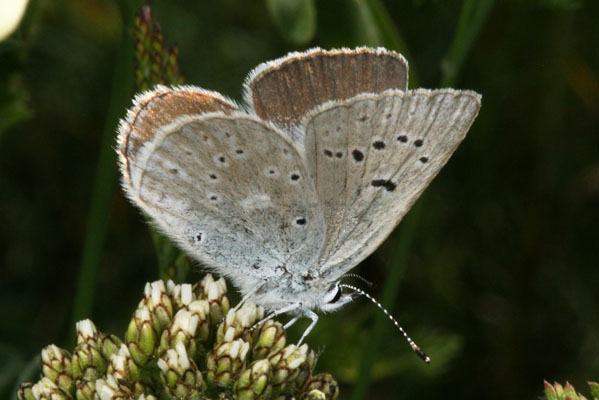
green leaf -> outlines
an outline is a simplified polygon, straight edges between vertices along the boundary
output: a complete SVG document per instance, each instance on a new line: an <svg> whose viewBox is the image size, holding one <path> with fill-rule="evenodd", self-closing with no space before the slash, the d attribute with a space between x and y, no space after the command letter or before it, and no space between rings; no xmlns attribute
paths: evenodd
<svg viewBox="0 0 599 400"><path fill-rule="evenodd" d="M302 45L311 41L314 36L316 28L316 11L313 0L266 0L268 10L275 24L285 39L297 45Z"/></svg>
<svg viewBox="0 0 599 400"><path fill-rule="evenodd" d="M457 28L453 38L452 42L442 63L443 75L441 87L451 87L455 85L458 74L479 33L487 19L494 4L494 0L464 0L461 10Z"/></svg>
<svg viewBox="0 0 599 400"><path fill-rule="evenodd" d="M382 32L377 23L377 21L369 3L365 0L353 0L353 2L355 13L355 23L356 25L355 30L356 40L362 45L373 47L382 46L383 42Z"/></svg>

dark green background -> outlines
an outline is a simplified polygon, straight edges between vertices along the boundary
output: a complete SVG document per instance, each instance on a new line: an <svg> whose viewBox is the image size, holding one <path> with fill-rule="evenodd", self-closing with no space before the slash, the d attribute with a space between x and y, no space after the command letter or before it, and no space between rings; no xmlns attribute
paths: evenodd
<svg viewBox="0 0 599 400"><path fill-rule="evenodd" d="M398 1L316 0L316 31L305 43L294 42L280 29L264 1L231 0L219 1L153 1L153 15L161 23L167 43L179 43L181 68L188 83L219 91L240 101L243 78L258 63L313 46L332 47L384 44L405 52L419 86L433 88L448 82L441 63L463 49L464 62L452 86L475 90L483 95L482 110L465 141L391 238L355 271L377 284L371 291L378 297L396 298L389 306L409 333L433 357L430 366L419 361L390 322L380 325L380 336L373 336L373 322L383 314L363 298L335 314L323 316L307 343L324 351L316 370L332 372L342 384L342 398L347 400L368 371L372 377L368 399L416 398L421 399L534 399L542 394L542 379L572 382L583 393L586 380L599 380L599 47L599 2L546 0L476 1L465 4L493 4L489 12L466 22L467 35L455 38L462 1ZM8 397L17 381L32 377L17 375L50 343L66 346L74 328L71 321L102 134L107 118L122 26L119 2L106 0L31 1L22 27L0 47L0 394ZM99 186L110 201L106 241L101 249L100 268L92 286L79 288L94 295L90 316L101 330L121 335L142 292L144 282L158 278L154 248L142 217L112 185ZM401 267L401 284L385 288L390 269ZM375 5L386 11L392 25L368 15ZM372 368L359 368L365 354L373 358ZM296 341L305 323L289 333ZM408 245L404 261L397 247ZM188 278L191 282L202 276L196 272Z"/></svg>

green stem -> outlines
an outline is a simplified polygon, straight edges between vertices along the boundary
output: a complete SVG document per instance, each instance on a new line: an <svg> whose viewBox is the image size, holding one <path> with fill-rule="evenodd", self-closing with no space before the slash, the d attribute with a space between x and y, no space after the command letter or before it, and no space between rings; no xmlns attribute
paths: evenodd
<svg viewBox="0 0 599 400"><path fill-rule="evenodd" d="M487 18L494 3L494 0L464 0L459 19L457 29L447 53L442 62L443 77L441 83L441 87L451 87L455 85L457 77L465 59L473 45L483 25Z"/></svg>
<svg viewBox="0 0 599 400"><path fill-rule="evenodd" d="M74 301L71 327L77 321L90 316L92 308L95 289L95 283L104 245L110 211L110 205L117 179L116 168L116 155L114 149L116 128L130 100L134 85L133 60L133 22L134 8L133 1L119 1L123 24L121 41L117 52L114 75L113 75L109 105L103 130L98 164L95 177L88 222ZM74 329L68 338L70 343L74 343Z"/></svg>

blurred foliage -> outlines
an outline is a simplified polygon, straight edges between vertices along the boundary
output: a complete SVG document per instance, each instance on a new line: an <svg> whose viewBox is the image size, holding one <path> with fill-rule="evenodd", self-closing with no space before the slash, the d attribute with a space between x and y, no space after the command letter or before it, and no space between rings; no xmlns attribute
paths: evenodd
<svg viewBox="0 0 599 400"><path fill-rule="evenodd" d="M213 2L155 0L151 6L167 43L178 46L181 72L190 83L240 99L242 79L258 63L313 46L326 47L386 45L407 55L411 73L422 87L440 87L444 82L483 93L483 108L466 140L392 237L355 271L381 286L371 291L396 313L403 326L433 360L429 366L418 360L391 323L374 323L380 312L370 304L359 300L338 313L322 316L309 341L325 348L317 366L340 378L341 398L348 399L366 372L373 382L366 388L368 399L413 398L535 398L542 395L542 379L572 382L577 387L599 374L598 244L599 208L599 23L599 1L566 0L456 1L327 0L313 2L314 33L295 39L269 1L228 0ZM102 0L31 0L21 28L0 46L0 302L0 396L10 396L17 381L38 379L16 375L31 369L39 350L51 342L66 347L76 302L71 295L76 290L90 295L89 316L105 331L121 334L143 283L158 277L157 260L145 221L116 188L116 167L111 155L103 158L99 149L113 146L115 127L133 93L133 17L122 19L124 5L138 10L137 2ZM91 229L98 237L92 259L99 267L84 284L79 282L86 232ZM98 193L106 200L106 213L91 211ZM359 363L373 349L372 366L364 372ZM447 60L459 60L454 76L448 81ZM298 26L310 26L299 14L286 14ZM293 341L305 326L305 320L288 333ZM107 180L97 178L98 165L105 165ZM398 286L384 286L396 272ZM102 229L92 230L94 217ZM402 270L388 270L399 261ZM477 13L465 13L467 3Z"/></svg>
<svg viewBox="0 0 599 400"><path fill-rule="evenodd" d="M273 20L283 37L297 45L303 45L308 43L314 37L316 26L316 12L314 0L266 0L266 4L269 12Z"/></svg>

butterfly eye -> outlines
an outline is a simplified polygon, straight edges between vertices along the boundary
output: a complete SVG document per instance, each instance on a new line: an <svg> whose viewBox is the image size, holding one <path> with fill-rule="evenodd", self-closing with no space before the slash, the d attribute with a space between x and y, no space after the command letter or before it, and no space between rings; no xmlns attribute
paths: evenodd
<svg viewBox="0 0 599 400"><path fill-rule="evenodd" d="M335 295L329 302L329 304L331 304L335 303L341 298L342 292L341 288L337 286L337 291Z"/></svg>

